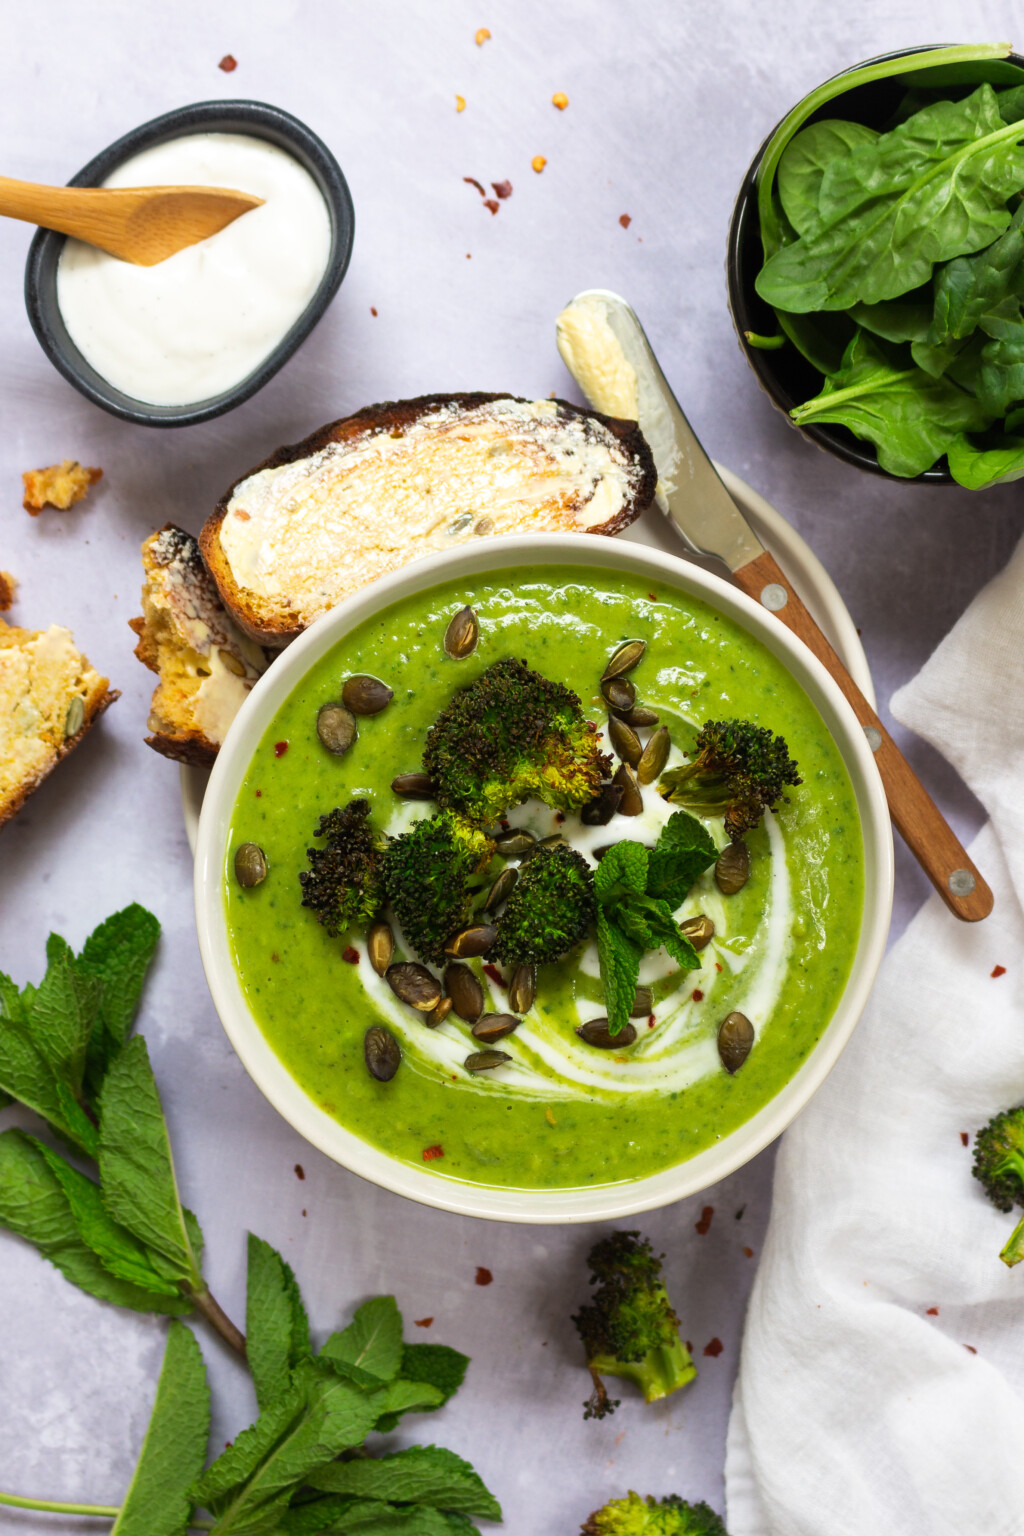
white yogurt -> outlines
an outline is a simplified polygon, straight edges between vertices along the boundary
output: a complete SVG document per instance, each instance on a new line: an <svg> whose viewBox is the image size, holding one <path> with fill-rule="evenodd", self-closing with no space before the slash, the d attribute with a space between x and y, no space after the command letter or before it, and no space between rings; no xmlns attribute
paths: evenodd
<svg viewBox="0 0 1024 1536"><path fill-rule="evenodd" d="M184 136L148 150L121 165L103 184L109 187L164 185L211 185L245 191L265 201L213 236L151 267L136 266L76 240L66 240L57 271L57 300L69 334L87 361L110 383L133 398L152 405L181 406L209 399L240 383L272 352L307 307L327 267L332 242L328 207L315 181L293 156L259 137L213 133Z"/></svg>

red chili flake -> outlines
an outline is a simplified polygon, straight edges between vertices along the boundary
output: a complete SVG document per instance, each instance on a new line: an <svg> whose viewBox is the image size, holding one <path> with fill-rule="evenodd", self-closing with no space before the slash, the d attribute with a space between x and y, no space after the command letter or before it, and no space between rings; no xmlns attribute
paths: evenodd
<svg viewBox="0 0 1024 1536"><path fill-rule="evenodd" d="M656 1015L653 1013L649 1015L647 1023L649 1029L653 1029L656 1024Z"/></svg>
<svg viewBox="0 0 1024 1536"><path fill-rule="evenodd" d="M414 1320L414 1325L421 1328L429 1328L432 1324L434 1320L434 1316L432 1316L417 1320Z"/></svg>
<svg viewBox="0 0 1024 1536"><path fill-rule="evenodd" d="M699 989L695 989L691 995L691 1000L695 1002L700 1003L704 998L704 993Z"/></svg>
<svg viewBox="0 0 1024 1536"><path fill-rule="evenodd" d="M722 1353L724 1347L721 1341L717 1337L713 1337L711 1341L706 1345L703 1351L704 1355L714 1358L718 1356Z"/></svg>
<svg viewBox="0 0 1024 1536"><path fill-rule="evenodd" d="M622 214L619 218L620 225L625 229L629 227L632 221L631 217L627 214Z"/></svg>
<svg viewBox="0 0 1024 1536"><path fill-rule="evenodd" d="M275 743L274 748L275 757L280 758L285 755L289 748L289 742L286 740Z"/></svg>
<svg viewBox="0 0 1024 1536"><path fill-rule="evenodd" d="M370 308L370 312L373 317L378 317L378 311L376 307L372 306Z"/></svg>
<svg viewBox="0 0 1024 1536"><path fill-rule="evenodd" d="M968 1344L964 1346L968 1351L974 1355L977 1355L978 1352L976 1348Z"/></svg>
<svg viewBox="0 0 1024 1536"><path fill-rule="evenodd" d="M473 177L466 176L462 178L464 182L476 188L482 197L486 197L486 190L482 184Z"/></svg>
<svg viewBox="0 0 1024 1536"><path fill-rule="evenodd" d="M500 182L492 182L492 187L497 198L503 200L509 198L512 194L513 189L511 183L507 179Z"/></svg>
<svg viewBox="0 0 1024 1536"><path fill-rule="evenodd" d="M707 1205L703 1207L700 1219L695 1225L695 1229L700 1235L704 1235L709 1231L714 1211L714 1206Z"/></svg>
<svg viewBox="0 0 1024 1536"><path fill-rule="evenodd" d="M490 963L485 963L482 968L486 976L496 985L504 989L508 986L497 967Z"/></svg>
<svg viewBox="0 0 1024 1536"><path fill-rule="evenodd" d="M964 1147L967 1147L969 1143L969 1133L965 1132L959 1132L960 1136L961 1142Z"/></svg>
<svg viewBox="0 0 1024 1536"><path fill-rule="evenodd" d="M439 1144L435 1144L424 1149L423 1148L422 1157L424 1161L430 1161L444 1156L443 1147Z"/></svg>
<svg viewBox="0 0 1024 1536"><path fill-rule="evenodd" d="M354 965L359 963L360 956L358 950L354 947L350 945L345 948L342 953L342 957L346 962Z"/></svg>
<svg viewBox="0 0 1024 1536"><path fill-rule="evenodd" d="M555 821L559 824L564 823L566 819L566 814L558 810L555 815Z"/></svg>
<svg viewBox="0 0 1024 1536"><path fill-rule="evenodd" d="M232 54L226 54L219 62L219 69L227 73L233 72L237 67L237 60Z"/></svg>
<svg viewBox="0 0 1024 1536"><path fill-rule="evenodd" d="M475 1282L478 1286L486 1286L492 1283L493 1279L493 1274L488 1268L481 1266L476 1267Z"/></svg>
<svg viewBox="0 0 1024 1536"><path fill-rule="evenodd" d="M262 798L262 789L255 789L255 798Z"/></svg>
<svg viewBox="0 0 1024 1536"><path fill-rule="evenodd" d="M499 202L495 199L485 199L484 203L484 207L490 211L492 215L496 215L499 209Z"/></svg>
<svg viewBox="0 0 1024 1536"><path fill-rule="evenodd" d="M744 1252L745 1256L749 1259L754 1256L754 1250L749 1247L744 1247Z"/></svg>
<svg viewBox="0 0 1024 1536"><path fill-rule="evenodd" d="M273 963L280 963L280 955L276 952L272 952L270 958Z"/></svg>
<svg viewBox="0 0 1024 1536"><path fill-rule="evenodd" d="M715 967L716 971L720 973L723 968L721 963L715 961Z"/></svg>
<svg viewBox="0 0 1024 1536"><path fill-rule="evenodd" d="M650 601L657 601L657 594L653 592L649 592L647 595Z"/></svg>
<svg viewBox="0 0 1024 1536"><path fill-rule="evenodd" d="M1005 974L1006 974L1006 967L999 964L996 964L990 974L991 978L997 978Z"/></svg>
<svg viewBox="0 0 1024 1536"><path fill-rule="evenodd" d="M504 830L509 830L511 823L505 818L501 818L499 823L500 827Z"/></svg>
<svg viewBox="0 0 1024 1536"><path fill-rule="evenodd" d="M294 1171L297 1178L301 1181L305 1179L305 1173L301 1164L297 1163L294 1166Z"/></svg>
<svg viewBox="0 0 1024 1536"><path fill-rule="evenodd" d="M939 1316L939 1309L936 1305L927 1309L926 1315L935 1316Z"/></svg>

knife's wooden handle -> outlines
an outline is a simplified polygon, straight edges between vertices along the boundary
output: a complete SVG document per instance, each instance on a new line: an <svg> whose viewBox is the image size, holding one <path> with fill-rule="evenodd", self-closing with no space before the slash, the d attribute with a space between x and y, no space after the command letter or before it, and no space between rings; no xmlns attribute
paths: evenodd
<svg viewBox="0 0 1024 1536"><path fill-rule="evenodd" d="M766 552L733 572L733 578L742 590L772 612L806 644L830 672L851 705L872 746L894 824L950 910L960 919L971 922L985 918L993 908L991 891L914 772L770 553Z"/></svg>

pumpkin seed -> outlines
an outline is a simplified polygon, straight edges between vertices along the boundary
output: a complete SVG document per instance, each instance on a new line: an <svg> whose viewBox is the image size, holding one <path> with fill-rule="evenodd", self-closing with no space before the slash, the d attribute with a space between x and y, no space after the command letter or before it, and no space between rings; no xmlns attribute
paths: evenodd
<svg viewBox="0 0 1024 1536"><path fill-rule="evenodd" d="M425 1015L423 1021L428 1028L435 1028L445 1021L453 1006L452 997L442 996L436 1006L430 1013Z"/></svg>
<svg viewBox="0 0 1024 1536"><path fill-rule="evenodd" d="M637 986L634 1001L630 1011L630 1017L649 1017L653 1011L653 992L649 987Z"/></svg>
<svg viewBox="0 0 1024 1536"><path fill-rule="evenodd" d="M638 764L642 754L643 748L639 738L634 730L618 717L610 716L608 723L608 736L613 749L620 758L634 767Z"/></svg>
<svg viewBox="0 0 1024 1536"><path fill-rule="evenodd" d="M395 1075L401 1062L401 1052L397 1039L388 1029L378 1024L369 1027L364 1036L364 1056L367 1068L371 1076L380 1082L389 1082Z"/></svg>
<svg viewBox="0 0 1024 1536"><path fill-rule="evenodd" d="M509 1007L514 1014L523 1015L529 1012L535 1000L536 992L536 968L532 964L521 963L516 966L510 981L508 992Z"/></svg>
<svg viewBox="0 0 1024 1536"><path fill-rule="evenodd" d="M480 982L471 969L463 964L449 964L444 971L444 988L451 999L454 1012L466 1022L472 1024L478 1020L483 1012L485 1001L484 991Z"/></svg>
<svg viewBox="0 0 1024 1536"><path fill-rule="evenodd" d="M483 955L492 947L496 938L496 929L489 924L475 924L467 928L453 938L445 947L445 953L454 958L471 958Z"/></svg>
<svg viewBox="0 0 1024 1536"><path fill-rule="evenodd" d="M493 532L495 526L494 519L489 516L484 516L478 520L473 529L474 535L481 536L488 535Z"/></svg>
<svg viewBox="0 0 1024 1536"><path fill-rule="evenodd" d="M613 654L606 667L601 680L603 682L631 671L638 665L646 650L646 643L641 640L633 640L622 643Z"/></svg>
<svg viewBox="0 0 1024 1536"><path fill-rule="evenodd" d="M534 835L525 829L512 828L500 833L495 840L495 849L503 857L507 858L520 857L535 846L536 840Z"/></svg>
<svg viewBox="0 0 1024 1536"><path fill-rule="evenodd" d="M519 879L519 869L509 866L504 869L499 875L492 886L483 905L483 910L488 913L500 906L508 897Z"/></svg>
<svg viewBox="0 0 1024 1536"><path fill-rule="evenodd" d="M350 677L344 685L342 692L342 702L353 714L363 716L373 716L384 710L393 698L393 690L377 678L361 674Z"/></svg>
<svg viewBox="0 0 1024 1536"><path fill-rule="evenodd" d="M242 677L246 676L246 667L243 661L231 651L226 648L219 648L218 653L219 659L227 670L236 676Z"/></svg>
<svg viewBox="0 0 1024 1536"><path fill-rule="evenodd" d="M436 787L428 774L421 772L411 772L396 776L391 782L391 790L404 798L415 799L436 799Z"/></svg>
<svg viewBox="0 0 1024 1536"><path fill-rule="evenodd" d="M512 1059L509 1053L498 1050L487 1050L473 1053L467 1057L464 1064L467 1071L475 1073L492 1069L500 1066Z"/></svg>
<svg viewBox="0 0 1024 1536"><path fill-rule="evenodd" d="M746 883L750 874L750 854L744 842L738 841L729 844L720 854L715 865L715 880L721 892L727 895L736 894Z"/></svg>
<svg viewBox="0 0 1024 1536"><path fill-rule="evenodd" d="M619 806L619 814L626 816L637 816L643 812L643 800L634 771L625 761L620 766L613 778L613 784L622 788L623 793Z"/></svg>
<svg viewBox="0 0 1024 1536"><path fill-rule="evenodd" d="M69 700L65 721L64 733L66 740L78 734L84 724L85 710L84 701L81 696L76 694Z"/></svg>
<svg viewBox="0 0 1024 1536"><path fill-rule="evenodd" d="M723 1065L729 1074L734 1074L745 1061L754 1043L754 1029L749 1019L742 1012L734 1011L728 1014L720 1026L717 1039L718 1050Z"/></svg>
<svg viewBox="0 0 1024 1536"><path fill-rule="evenodd" d="M638 1036L634 1025L626 1023L615 1036L609 1033L608 1017L599 1017L583 1024L576 1029L576 1034L587 1044L599 1049L608 1050L631 1046Z"/></svg>
<svg viewBox="0 0 1024 1536"><path fill-rule="evenodd" d="M643 706L635 706L627 715L623 716L627 724L635 729L652 727L658 725L659 717L655 711Z"/></svg>
<svg viewBox="0 0 1024 1536"><path fill-rule="evenodd" d="M601 688L602 693L608 705L619 714L627 714L634 707L636 700L636 690L634 685L625 678L614 677L602 683Z"/></svg>
<svg viewBox="0 0 1024 1536"><path fill-rule="evenodd" d="M479 638L479 621L473 608L467 605L457 612L450 621L446 630L443 643L445 652L453 659L459 660L468 657L476 648Z"/></svg>
<svg viewBox="0 0 1024 1536"><path fill-rule="evenodd" d="M671 747L671 737L666 727L662 726L654 732L648 740L637 765L637 779L639 784L644 785L652 783L662 772L667 761Z"/></svg>
<svg viewBox="0 0 1024 1536"><path fill-rule="evenodd" d="M714 935L715 929L713 921L703 913L683 921L679 926L682 935L688 939L695 949L699 951L705 948Z"/></svg>
<svg viewBox="0 0 1024 1536"><path fill-rule="evenodd" d="M374 923L370 928L367 941L367 953L372 967L377 974L383 977L390 966L394 950L394 935L389 925L382 920Z"/></svg>
<svg viewBox="0 0 1024 1536"><path fill-rule="evenodd" d="M248 842L239 846L234 857L234 872L239 885L244 888L250 888L259 885L266 877L268 870L267 860L261 848L256 843Z"/></svg>
<svg viewBox="0 0 1024 1536"><path fill-rule="evenodd" d="M483 1015L472 1027L471 1032L475 1038L487 1044L491 1044L515 1031L518 1027L520 1020L511 1014L496 1013Z"/></svg>
<svg viewBox="0 0 1024 1536"><path fill-rule="evenodd" d="M326 703L318 711L316 728L319 739L326 749L336 755L342 755L350 749L357 737L357 728L355 718L351 712L341 704Z"/></svg>
<svg viewBox="0 0 1024 1536"><path fill-rule="evenodd" d="M415 962L404 962L390 965L385 972L385 979L399 1000L422 1012L428 1012L435 1008L442 995L441 985L427 968Z"/></svg>
<svg viewBox="0 0 1024 1536"><path fill-rule="evenodd" d="M581 808L580 817L582 824L590 826L606 826L618 810L624 793L623 786L613 783L603 785L598 795Z"/></svg>

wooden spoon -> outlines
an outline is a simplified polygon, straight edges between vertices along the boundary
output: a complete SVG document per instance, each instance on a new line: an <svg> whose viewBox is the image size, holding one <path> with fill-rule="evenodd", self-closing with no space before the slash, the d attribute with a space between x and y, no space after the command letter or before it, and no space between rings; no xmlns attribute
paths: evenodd
<svg viewBox="0 0 1024 1536"><path fill-rule="evenodd" d="M218 232L246 212L263 204L263 199L238 191L220 188L185 186L163 186L121 189L53 187L0 177L0 215L23 220L72 236L133 264L150 266Z"/></svg>

